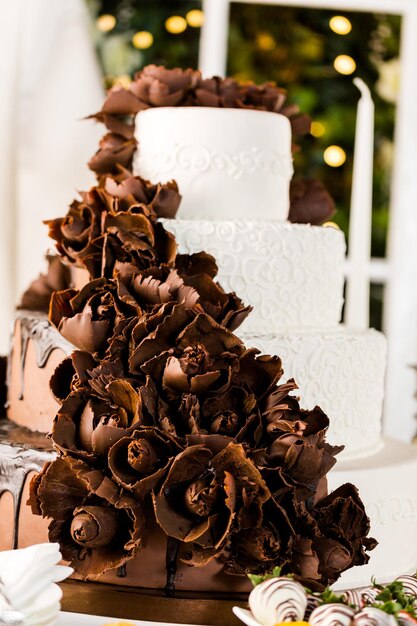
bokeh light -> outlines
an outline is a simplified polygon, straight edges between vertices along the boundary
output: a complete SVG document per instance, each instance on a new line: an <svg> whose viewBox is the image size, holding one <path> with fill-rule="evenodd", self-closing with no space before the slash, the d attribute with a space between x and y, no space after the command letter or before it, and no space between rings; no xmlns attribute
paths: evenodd
<svg viewBox="0 0 417 626"><path fill-rule="evenodd" d="M348 55L338 55L334 61L334 68L340 73L346 75L350 75L355 71L356 67L356 63L352 57Z"/></svg>
<svg viewBox="0 0 417 626"><path fill-rule="evenodd" d="M148 31L138 31L133 35L132 39L132 43L135 48L140 49L146 49L152 46L154 39L152 34Z"/></svg>
<svg viewBox="0 0 417 626"><path fill-rule="evenodd" d="M96 20L96 25L97 29L101 32L108 32L112 30L116 25L116 16L109 14L101 14Z"/></svg>
<svg viewBox="0 0 417 626"><path fill-rule="evenodd" d="M332 146L327 147L323 154L324 162L331 167L339 167L345 163L346 159L346 154L344 150L340 146L334 145L330 145Z"/></svg>
<svg viewBox="0 0 417 626"><path fill-rule="evenodd" d="M276 46L276 41L274 37L270 33L266 32L262 32L257 35L256 39L256 43L258 48L265 51L269 51L273 50Z"/></svg>
<svg viewBox="0 0 417 626"><path fill-rule="evenodd" d="M321 122L317 121L312 121L310 131L311 135L315 137L322 137L325 133L326 130L325 127Z"/></svg>
<svg viewBox="0 0 417 626"><path fill-rule="evenodd" d="M189 26L193 27L194 28L198 28L202 26L204 22L204 14L202 10L198 9L193 9L195 10L190 10L186 15L186 20Z"/></svg>
<svg viewBox="0 0 417 626"><path fill-rule="evenodd" d="M187 27L187 22L185 18L181 16L175 15L168 18L165 22L165 27L168 32L172 34L179 34L185 31Z"/></svg>
<svg viewBox="0 0 417 626"><path fill-rule="evenodd" d="M329 27L330 25L331 30L337 34L342 35L346 35L352 31L352 25L349 19L344 16L338 15L331 18L329 22Z"/></svg>

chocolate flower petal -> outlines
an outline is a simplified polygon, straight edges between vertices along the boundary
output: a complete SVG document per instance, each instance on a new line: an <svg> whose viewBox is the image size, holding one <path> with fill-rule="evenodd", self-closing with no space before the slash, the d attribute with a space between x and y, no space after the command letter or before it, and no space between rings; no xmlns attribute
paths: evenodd
<svg viewBox="0 0 417 626"><path fill-rule="evenodd" d="M103 123L110 132L123 137L126 139L130 139L134 137L134 132L135 130L134 123L129 123L129 118L119 117L119 115L101 111L97 113L89 116L85 119L91 119ZM127 176L125 178L132 175L129 171Z"/></svg>
<svg viewBox="0 0 417 626"><path fill-rule="evenodd" d="M55 370L50 380L50 387L52 394L58 402L63 402L69 395L73 391L89 388L88 387L89 376L88 371L93 369L96 365L96 361L91 354L84 352L75 350L70 357L65 358L58 366Z"/></svg>
<svg viewBox="0 0 417 626"><path fill-rule="evenodd" d="M172 106L179 105L186 96L187 91L196 83L200 74L189 69L183 70L178 68L170 70L160 66L149 65L136 75L134 80L129 89L144 106L148 105L157 106Z"/></svg>
<svg viewBox="0 0 417 626"><path fill-rule="evenodd" d="M49 312L50 299L53 292L68 289L71 282L70 270L62 261L60 257L56 255L47 255L48 269L46 274L41 274L38 278L33 281L29 287L23 294L18 308L28 310L41 311L47 313Z"/></svg>
<svg viewBox="0 0 417 626"><path fill-rule="evenodd" d="M277 382L281 377L283 372L281 359L277 356L261 355L257 349L246 349L240 360L239 371L235 377L236 383L249 389L259 400L274 389Z"/></svg>
<svg viewBox="0 0 417 626"><path fill-rule="evenodd" d="M315 225L320 225L331 218L335 212L335 207L334 202L330 195L322 183L317 180L303 180L299 181L291 181L290 188L290 200L289 221L296 223L309 223Z"/></svg>
<svg viewBox="0 0 417 626"><path fill-rule="evenodd" d="M187 375L182 370L180 361L175 356L170 356L167 360L163 375L163 387L185 393L191 390Z"/></svg>
<svg viewBox="0 0 417 626"><path fill-rule="evenodd" d="M211 255L205 252L198 252L200 253L188 254L177 254L175 261L175 266L181 276L191 276L205 274L212 278L216 276L218 272L218 267L215 258Z"/></svg>
<svg viewBox="0 0 417 626"><path fill-rule="evenodd" d="M188 515L180 498L183 499L185 490L184 483L188 486L192 481L205 474L208 463L212 457L212 453L203 446L191 446L180 453L173 462L167 477L159 492L154 498L155 515L158 523L167 535L184 541L197 523Z"/></svg>
<svg viewBox="0 0 417 626"><path fill-rule="evenodd" d="M129 359L129 366L132 373L139 372L141 366L154 357L158 356L169 348L177 334L187 323L193 315L193 312L180 305L176 305L173 303L167 303L158 311L160 322L154 330L150 330L147 322L152 323L152 317L150 316L137 324L133 332L135 336L135 340L138 345L133 351Z"/></svg>
<svg viewBox="0 0 417 626"><path fill-rule="evenodd" d="M63 457L46 464L41 473L35 476L31 483L29 500L33 513L52 518L49 528L49 540L59 542L63 556L81 577L87 579L96 579L108 570L118 568L138 553L142 536L145 530L145 520L140 505L129 496L120 492L116 485L99 471L92 469L86 464L70 457Z"/></svg>
<svg viewBox="0 0 417 626"><path fill-rule="evenodd" d="M107 339L111 333L111 321L107 319L94 320L91 306L86 305L82 313L78 313L70 317L64 317L61 321L58 327L59 332L71 343L83 351L91 353L96 353L106 346Z"/></svg>
<svg viewBox="0 0 417 626"><path fill-rule="evenodd" d="M108 133L100 140L99 149L93 156L88 163L89 168L99 175L109 175L117 172L117 168L120 166L131 170L133 156L137 146L136 140L133 138L127 139L123 136L115 133Z"/></svg>
<svg viewBox="0 0 417 626"><path fill-rule="evenodd" d="M185 276L184 279L185 284L195 289L199 295L199 302L206 313L227 329L234 332L252 310L251 306L245 307L240 299L233 293L226 293L221 286L214 282L212 278L207 274L196 274L191 276Z"/></svg>
<svg viewBox="0 0 417 626"><path fill-rule="evenodd" d="M205 314L198 314L195 318L178 336L177 348L182 349L195 344L199 344L205 348L209 354L215 355L223 352L227 352L239 354L243 352L243 344L241 340L230 332L218 324L209 316Z"/></svg>
<svg viewBox="0 0 417 626"><path fill-rule="evenodd" d="M131 91L125 89L119 86L116 86L109 90L102 109L102 112L110 114L125 115L135 114L143 108L138 100Z"/></svg>
<svg viewBox="0 0 417 626"><path fill-rule="evenodd" d="M85 433L91 431L90 421L86 423L86 417L84 413L86 405L86 400L82 391L72 392L63 402L53 422L51 436L54 446L62 453L68 453L82 459L95 460L96 458L92 451L91 445L87 443L87 447L83 446L88 440ZM81 419L83 419L83 431L81 437L79 431Z"/></svg>

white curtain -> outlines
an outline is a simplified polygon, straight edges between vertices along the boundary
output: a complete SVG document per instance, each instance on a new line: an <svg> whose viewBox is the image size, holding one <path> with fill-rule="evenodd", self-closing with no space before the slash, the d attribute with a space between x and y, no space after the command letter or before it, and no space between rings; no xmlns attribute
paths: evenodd
<svg viewBox="0 0 417 626"><path fill-rule="evenodd" d="M43 219L64 215L77 190L89 188L94 182L94 177L85 164L96 150L102 130L91 121L83 121L84 117L100 109L103 98L100 73L91 40L87 11L82 0L2 0L0 25L0 299L0 353L7 353L13 309L22 291L39 272L45 269L44 254L50 245Z"/></svg>

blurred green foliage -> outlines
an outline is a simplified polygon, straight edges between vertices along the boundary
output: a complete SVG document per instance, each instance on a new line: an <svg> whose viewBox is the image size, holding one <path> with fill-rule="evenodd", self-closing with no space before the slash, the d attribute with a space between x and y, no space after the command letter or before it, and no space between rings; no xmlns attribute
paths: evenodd
<svg viewBox="0 0 417 626"><path fill-rule="evenodd" d="M242 80L252 80L259 83L271 80L288 89L290 101L296 103L316 121L322 124L323 133L320 137L307 136L301 141L302 149L295 157L296 174L320 178L326 185L335 199L338 211L335 220L348 236L349 213L356 109L359 93L352 83L353 76L360 76L370 87L375 103L375 149L373 190L374 196L372 243L372 255L381 257L385 255L396 97L399 78L398 60L401 23L401 17L366 13L343 13L352 24L351 32L341 36L330 29L329 20L338 12L233 2L231 7L227 74ZM165 27L165 20L172 15L186 16L188 11L201 7L201 3L193 0L88 0L94 20L103 13L116 16L116 26L105 34L94 28L94 36L107 87L119 79L122 84L126 77L150 62L167 66L198 67L199 28L188 27L180 34L170 34ZM336 144L346 152L346 162L337 168L326 165L323 159L324 148ZM373 325L380 327L383 287L375 286L372 291L371 316ZM338 74L333 65L334 59L341 54L351 56L356 63L356 71L348 76ZM137 50L132 43L134 33L143 29L153 34L153 44L145 50Z"/></svg>

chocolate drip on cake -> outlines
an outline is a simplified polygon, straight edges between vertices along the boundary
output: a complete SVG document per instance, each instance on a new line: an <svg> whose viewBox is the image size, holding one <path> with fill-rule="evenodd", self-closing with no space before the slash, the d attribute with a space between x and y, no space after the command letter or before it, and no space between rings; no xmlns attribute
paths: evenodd
<svg viewBox="0 0 417 626"><path fill-rule="evenodd" d="M20 401L24 398L24 374L26 358L29 340L34 342L37 367L44 368L51 354L55 349L60 349L66 354L70 354L74 347L66 340L62 336L50 323L45 315L41 314L28 313L23 312L18 315L20 326L20 358L21 380L21 388L19 396ZM10 367L8 373L8 386L10 383Z"/></svg>
<svg viewBox="0 0 417 626"><path fill-rule="evenodd" d="M167 537L166 560L166 585L164 591L167 596L175 596L175 580L177 569L177 562L178 554L180 546L180 541L171 537Z"/></svg>
<svg viewBox="0 0 417 626"><path fill-rule="evenodd" d="M117 571L117 576L120 578L125 578L127 574L126 569L126 565L123 565L119 567Z"/></svg>
<svg viewBox="0 0 417 626"><path fill-rule="evenodd" d="M53 460L55 456L46 437L15 425L0 417L0 498L6 491L12 495L14 509L12 549L18 548L19 520L19 515L22 502L22 495L27 475L32 471L40 472L45 462Z"/></svg>

